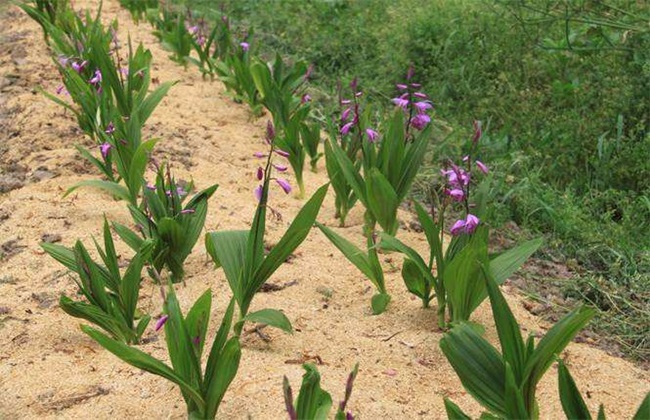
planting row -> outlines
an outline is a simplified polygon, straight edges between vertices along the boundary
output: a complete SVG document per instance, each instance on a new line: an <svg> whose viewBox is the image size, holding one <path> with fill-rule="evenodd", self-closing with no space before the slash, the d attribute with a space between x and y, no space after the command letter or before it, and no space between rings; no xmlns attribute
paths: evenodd
<svg viewBox="0 0 650 420"><path fill-rule="evenodd" d="M81 330L125 362L165 378L179 386L190 418L214 418L224 395L237 372L241 355L240 335L246 322L254 322L292 331L291 321L278 309L249 310L258 291L316 225L340 252L370 280L377 290L370 304L376 316L390 308L378 252L395 252L405 255L401 274L408 291L418 297L426 309L435 298L439 327L446 332L440 347L469 393L486 409L486 416L504 418L538 418L539 408L535 397L537 384L570 341L594 314L590 308L578 308L559 321L540 341L522 339L520 329L498 287L540 247L541 240L530 241L494 256L488 252L489 226L482 218L488 202L489 168L477 158L482 132L480 121L475 123L473 138L468 141L466 155L443 170L444 187L432 190L430 203L413 205L430 249L424 256L398 239L397 209L404 203L430 143L432 103L422 90L410 68L403 83L396 85L395 108L388 116L375 112L354 80L338 92L342 111L332 120L323 122L315 118L307 87L313 69L304 63L286 64L279 55L269 64L254 54L252 31L237 37L225 15L212 21L155 1L122 1L136 19L148 18L156 35L173 53L174 60L184 65L195 63L206 76L218 75L235 100L246 102L257 117L269 112L264 151L250 151L261 162L256 173L258 184L251 193L258 204L249 230L222 230L205 234L205 246L217 269L222 267L233 295L208 352L207 363L202 365L211 310L211 290L202 294L187 312L182 312L173 285L184 280L184 263L202 234L210 200L218 185L200 191L176 181L167 164L155 162L149 157L159 139L142 139L143 126L174 83L168 81L151 90L151 52L142 46L122 45L117 36L117 22L101 23L101 8L96 14L75 12L67 0L35 0L20 6L41 25L63 83L55 93L43 92L49 98L73 112L82 131L96 143L95 151L79 147L79 153L97 168L103 179L87 180L72 186L66 194L80 187L97 187L125 202L133 220L132 227L104 220L103 243L94 242L101 261L95 261L80 240L72 249L52 244L42 244L46 252L76 274L82 301L62 296L59 304L67 314L87 320L96 327L82 325ZM330 184L323 185L308 199L278 243L266 255L264 241L269 189L274 186L289 194L293 187L283 176L291 166L301 199L305 190L302 176L307 156L313 171L322 155L336 200L335 212L344 227L347 214L358 201L364 208L365 249L360 248L316 220ZM171 366L136 348L152 319L137 308L143 269L161 290L163 315L153 327L164 332ZM326 418L332 406L331 396L320 388L318 371L307 364L303 382L295 401L286 377L284 387L286 407L290 419ZM560 362L559 390L563 408L569 418L591 418L566 366ZM499 337L501 353L485 340L481 326L470 322L471 314L485 299L489 297ZM111 229L135 252L125 270L120 270ZM358 370L355 366L346 386L345 398L337 408L336 418L353 418L346 408ZM449 418L469 418L451 400L444 400ZM650 409L650 399L646 397L636 418L644 418ZM147 168L154 168L155 181L147 182ZM448 246L443 246L447 231L452 235ZM449 214L459 216L449 227Z"/></svg>

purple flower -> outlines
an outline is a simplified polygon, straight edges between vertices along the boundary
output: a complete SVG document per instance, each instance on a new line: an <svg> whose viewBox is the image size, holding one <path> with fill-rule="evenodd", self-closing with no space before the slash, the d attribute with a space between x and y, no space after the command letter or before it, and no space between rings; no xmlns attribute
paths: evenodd
<svg viewBox="0 0 650 420"><path fill-rule="evenodd" d="M267 155L261 152L255 152L253 155L254 157L259 158L263 158L267 156Z"/></svg>
<svg viewBox="0 0 650 420"><path fill-rule="evenodd" d="M275 180L279 186L283 189L286 194L288 194L290 193L292 189L291 186L288 181L282 178L276 178Z"/></svg>
<svg viewBox="0 0 650 420"><path fill-rule="evenodd" d="M114 133L115 132L115 128L113 122L109 122L109 123L105 131L106 134L110 135Z"/></svg>
<svg viewBox="0 0 650 420"><path fill-rule="evenodd" d="M284 172L287 171L288 167L283 165L273 164L273 167L280 172Z"/></svg>
<svg viewBox="0 0 650 420"><path fill-rule="evenodd" d="M58 58L59 64L63 67L64 67L68 64L69 60L69 58L63 55L59 55Z"/></svg>
<svg viewBox="0 0 650 420"><path fill-rule="evenodd" d="M392 101L394 104L406 110L406 109L409 104L409 102L407 98L407 94L406 94L399 97L393 98Z"/></svg>
<svg viewBox="0 0 650 420"><path fill-rule="evenodd" d="M363 94L364 93L360 91L355 93L355 97L361 97Z"/></svg>
<svg viewBox="0 0 650 420"><path fill-rule="evenodd" d="M55 92L59 95L63 93L63 92L67 92L67 91L63 85L61 85L57 87Z"/></svg>
<svg viewBox="0 0 650 420"><path fill-rule="evenodd" d="M457 201L461 201L464 199L465 195L464 191L462 189L454 188L455 189L447 190L446 192L453 200Z"/></svg>
<svg viewBox="0 0 650 420"><path fill-rule="evenodd" d="M464 232L466 223L465 220L460 219L456 221L452 227L451 226L450 233L455 236L456 236Z"/></svg>
<svg viewBox="0 0 650 420"><path fill-rule="evenodd" d="M189 33L193 35L197 34L199 30L199 26L198 25L194 25L187 28Z"/></svg>
<svg viewBox="0 0 650 420"><path fill-rule="evenodd" d="M421 84L417 83L411 83L410 86L416 89L419 89L421 86Z"/></svg>
<svg viewBox="0 0 650 420"><path fill-rule="evenodd" d="M480 221L475 215L469 214L468 214L465 221L465 233L466 233L470 234L474 232L477 226L479 225Z"/></svg>
<svg viewBox="0 0 650 420"><path fill-rule="evenodd" d="M254 190L254 194L258 202L261 201L262 197L263 189L262 185L258 185Z"/></svg>
<svg viewBox="0 0 650 420"><path fill-rule="evenodd" d="M159 331L164 325L167 321L169 317L168 315L162 315L157 321L155 325L155 331Z"/></svg>
<svg viewBox="0 0 650 420"><path fill-rule="evenodd" d="M72 62L71 66L77 73L81 73L86 66L87 65L87 61L84 61L80 63L74 62Z"/></svg>
<svg viewBox="0 0 650 420"><path fill-rule="evenodd" d="M303 104L311 101L312 98L311 97L309 94L304 94L301 99L301 103Z"/></svg>
<svg viewBox="0 0 650 420"><path fill-rule="evenodd" d="M343 135L347 135L350 131L354 124L354 122L349 122L342 126L340 133Z"/></svg>
<svg viewBox="0 0 650 420"><path fill-rule="evenodd" d="M291 155L289 153L281 149L275 149L274 152L283 157L287 158Z"/></svg>
<svg viewBox="0 0 650 420"><path fill-rule="evenodd" d="M148 183L146 186L147 189L153 191L157 190L156 189L156 186Z"/></svg>
<svg viewBox="0 0 650 420"><path fill-rule="evenodd" d="M256 176L258 180L262 180L264 176L264 170L260 167L257 168Z"/></svg>
<svg viewBox="0 0 650 420"><path fill-rule="evenodd" d="M411 120L411 124L415 129L420 130L424 129L426 126L431 120L431 118L427 115L423 113L419 113L419 114L412 118Z"/></svg>
<svg viewBox="0 0 650 420"><path fill-rule="evenodd" d="M101 154L105 161L107 159L109 152L112 147L111 144L107 143L104 143L100 145L100 150Z"/></svg>
<svg viewBox="0 0 650 420"><path fill-rule="evenodd" d="M421 92L416 92L412 94L414 96L421 99L427 99L428 97L427 95Z"/></svg>
<svg viewBox="0 0 650 420"><path fill-rule="evenodd" d="M95 85L102 82L102 75L100 70L98 69L96 70L95 71L94 76L88 82L94 85Z"/></svg>
<svg viewBox="0 0 650 420"><path fill-rule="evenodd" d="M246 52L249 50L250 46L250 44L246 42L242 42L239 44L243 51Z"/></svg>
<svg viewBox="0 0 650 420"><path fill-rule="evenodd" d="M488 174L489 170L487 166L482 162L478 160L476 160L476 164L480 171L484 173L484 174Z"/></svg>
<svg viewBox="0 0 650 420"><path fill-rule="evenodd" d="M343 122L347 121L349 117L352 110L351 108L348 108L344 110L341 115L341 121Z"/></svg>
<svg viewBox="0 0 650 420"><path fill-rule="evenodd" d="M200 342L200 336L197 336L193 338L192 341L195 346L199 346Z"/></svg>
<svg viewBox="0 0 650 420"><path fill-rule="evenodd" d="M274 127L272 122L270 120L267 122L266 133L266 137L269 142L274 140L276 135Z"/></svg>
<svg viewBox="0 0 650 420"><path fill-rule="evenodd" d="M400 90L404 90L408 89L408 86L405 84L396 84L396 87Z"/></svg>
<svg viewBox="0 0 650 420"><path fill-rule="evenodd" d="M201 35L197 38L197 44L202 47L205 45L206 40L205 36Z"/></svg>
<svg viewBox="0 0 650 420"><path fill-rule="evenodd" d="M180 214L191 214L195 213L196 210L195 209L187 208L189 209L185 209L180 212Z"/></svg>
<svg viewBox="0 0 650 420"><path fill-rule="evenodd" d="M342 99L341 101L341 105L347 105L351 104L351 100L346 99Z"/></svg>
<svg viewBox="0 0 650 420"><path fill-rule="evenodd" d="M187 195L187 191L182 187L177 187L176 190L176 192L179 197L183 197L183 196Z"/></svg>
<svg viewBox="0 0 650 420"><path fill-rule="evenodd" d="M365 132L368 138L369 142L374 143L377 139L379 135L380 134L376 131L372 129L369 128L365 130Z"/></svg>
<svg viewBox="0 0 650 420"><path fill-rule="evenodd" d="M415 108L419 111L417 112L423 113L427 111L428 110L433 108L433 105L428 101L420 101L422 102L418 102L414 103Z"/></svg>

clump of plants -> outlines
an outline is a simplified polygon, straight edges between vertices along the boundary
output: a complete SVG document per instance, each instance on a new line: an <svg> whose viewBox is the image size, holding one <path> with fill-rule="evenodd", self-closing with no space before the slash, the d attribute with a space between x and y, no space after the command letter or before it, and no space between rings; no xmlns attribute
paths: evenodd
<svg viewBox="0 0 650 420"><path fill-rule="evenodd" d="M305 373L303 376L301 387L294 403L293 393L286 375L283 381L283 385L285 404L289 420L307 419L314 420L323 420L328 418L332 405L332 400L331 395L320 387L320 375L316 367L311 364L304 364ZM358 373L358 363L349 375L346 383L344 399L339 404L335 416L335 420L348 420L354 418L352 414L346 409L352 393L354 381Z"/></svg>
<svg viewBox="0 0 650 420"><path fill-rule="evenodd" d="M245 321L261 322L291 332L291 324L282 312L272 309L265 309L251 313L249 311L253 298L262 286L305 239L314 223L326 194L328 188L327 184L319 188L301 209L285 233L266 256L264 250L264 239L267 213L269 205L269 191L272 181L286 193L291 192L291 187L285 179L274 176L275 171L282 171L284 167L274 163L274 156L287 157L287 152L277 148L273 126L269 123L265 140L269 148L267 153L258 153L259 159L265 159L265 163L256 170L256 176L260 184L254 189L254 196L259 202L250 230L209 232L206 236L206 247L217 267L222 267L239 308L239 318L234 328L239 335Z"/></svg>

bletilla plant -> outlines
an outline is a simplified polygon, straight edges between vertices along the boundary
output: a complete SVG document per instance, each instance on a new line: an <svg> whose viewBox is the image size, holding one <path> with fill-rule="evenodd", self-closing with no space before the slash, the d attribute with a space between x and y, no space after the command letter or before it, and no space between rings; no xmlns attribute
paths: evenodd
<svg viewBox="0 0 650 420"><path fill-rule="evenodd" d="M367 277L375 287L377 292L371 299L371 306L374 316L384 312L390 302L391 298L386 289L383 269L378 257L378 252L375 241L376 236L366 237L367 251L361 249L337 233L333 230L322 224L317 222L316 225L335 246L343 253L345 257Z"/></svg>
<svg viewBox="0 0 650 420"><path fill-rule="evenodd" d="M289 153L288 160L294 172L299 189L299 197L304 196L303 172L306 154L305 140L310 147L310 153L317 155L318 140L314 139L314 134L307 125L307 121L310 111L310 103L304 89L312 71L304 62L299 61L290 66L285 64L279 54L276 54L274 62L269 64L256 59L251 65L251 73L259 94L259 100L273 116L273 122L277 132L276 142L278 146Z"/></svg>
<svg viewBox="0 0 650 420"><path fill-rule="evenodd" d="M156 141L143 142L141 138L142 127L173 83L165 83L149 93L151 53L141 45L134 51L129 40L128 58L124 62L119 53L119 43L115 32L117 25L115 20L108 28L101 24L101 6L94 18L87 11L84 18L76 15L71 8L64 8L53 23L33 9L30 14L41 23L49 37L49 43L64 84L57 89L57 95L44 92L46 96L72 112L76 117L80 128L97 143L97 154L78 146L81 154L100 170L107 180L86 180L72 187L68 193L81 186L86 185L101 188L120 198L136 204L149 154ZM64 93L71 98L72 104L58 96Z"/></svg>
<svg viewBox="0 0 650 420"><path fill-rule="evenodd" d="M208 75L212 78L217 71L217 63L225 60L228 55L235 51L238 46L235 45L230 26L227 16L223 15L221 19L217 19L211 31L205 18L198 19L189 29L193 37L193 47L197 54L198 60L193 57L189 57L190 61L197 65L204 76Z"/></svg>
<svg viewBox="0 0 650 420"><path fill-rule="evenodd" d="M523 419L536 419L540 416L536 393L537 385L556 358L594 315L594 309L581 307L568 314L552 327L537 344L532 334L525 342L521 335L520 328L498 286L484 267L485 280L501 348L501 353L484 338L475 327L466 323L457 324L441 340L440 347L460 379L466 390L489 412L484 415L490 418ZM446 398L445 405L449 418L462 419L469 418L459 407Z"/></svg>
<svg viewBox="0 0 650 420"><path fill-rule="evenodd" d="M162 377L178 385L186 405L189 419L214 419L224 395L237 372L241 356L240 339L236 336L228 338L233 319L234 301L228 306L212 344L205 368L202 368L202 359L211 311L212 296L210 289L200 296L184 317L172 286L165 295L164 314L156 324L156 331L164 326L165 340L172 367L144 352L109 337L97 330L86 326L81 327L84 332L113 354L133 366Z"/></svg>
<svg viewBox="0 0 650 420"><path fill-rule="evenodd" d="M236 103L244 102L248 104L254 116L261 116L263 112L263 106L260 101L260 96L251 71L252 41L252 30L236 47L221 60L217 63L215 71L226 88L229 94Z"/></svg>
<svg viewBox="0 0 650 420"><path fill-rule="evenodd" d="M138 315L137 306L140 288L142 268L148 259L153 244L144 241L135 256L131 259L123 276L120 272L118 259L107 220L104 224L104 249L94 242L104 265L94 262L82 242L78 240L72 250L57 244L44 243L40 246L52 257L79 276L78 287L86 302L73 300L63 294L58 304L65 312L74 317L85 319L100 327L107 332L115 339L123 343L132 344L138 343L150 320L150 315Z"/></svg>
<svg viewBox="0 0 650 420"><path fill-rule="evenodd" d="M186 18L184 14L173 9L171 4L167 3L161 10L159 14L153 15L149 15L149 20L156 29L152 32L159 40L164 49L173 52L169 59L183 65L187 66L190 54L193 48L193 37L186 22Z"/></svg>
<svg viewBox="0 0 650 420"><path fill-rule="evenodd" d="M331 155L340 171L358 199L365 206L365 227L367 236L375 231L376 224L380 225L384 232L394 235L398 229L397 210L408 193L424 157L429 139L430 119L428 113L432 106L424 94L414 89L420 88L418 84L398 85L404 91L399 98L397 109L379 127L379 132L369 125L368 114L362 114L357 100L362 94L357 88L356 80L351 84L352 92L352 99L342 99L342 103L346 106L341 117L340 134L344 139L348 136L356 137L356 143L361 151L362 173L339 142L330 140ZM409 82L413 71L409 71Z"/></svg>
<svg viewBox="0 0 650 420"><path fill-rule="evenodd" d="M521 266L541 245L542 239L528 241L495 256L488 253L489 228L478 218L486 204L488 179L478 182L478 175L489 173L486 165L479 161L473 161L471 156L476 154L481 133L479 122L475 122L475 133L470 145L471 151L465 158L465 169L451 163L451 169L441 171L447 182L437 208L433 207L430 215L419 202L413 204L429 246L429 253L424 257L395 237L386 233L381 234L380 248L402 253L405 257L402 269L402 277L408 290L421 299L423 307L427 308L435 295L437 302L439 328L446 327L445 312L447 311L451 323L468 321L472 313L487 296L481 266L487 266L496 284L501 284ZM446 211L453 206L459 206L463 215L450 229L452 239L445 251L444 244ZM480 170L478 174L472 170L474 165ZM437 219L433 213L437 209Z"/></svg>
<svg viewBox="0 0 650 420"><path fill-rule="evenodd" d="M33 19L37 21L44 31L44 36L47 42L49 35L48 30L49 26L47 24L56 26L58 21L61 21L63 16L65 16L63 20L68 20L73 13L70 4L70 0L32 0L16 4Z"/></svg>
<svg viewBox="0 0 650 420"><path fill-rule="evenodd" d="M283 380L283 385L285 404L289 420L324 420L328 418L332 405L332 399L330 394L321 388L320 383L320 375L316 367L311 364L302 364L305 371L300 389L294 405L293 393L286 375ZM350 420L354 419L353 415L346 409L352 393L354 381L358 373L358 363L349 375L346 384L344 399L339 404L335 416L335 420Z"/></svg>
<svg viewBox="0 0 650 420"><path fill-rule="evenodd" d="M184 204L192 187L191 184L184 187L180 186L172 176L168 168L163 165L158 168L155 185L145 185L142 192L143 196L142 206L127 205L136 225L137 233L118 223L114 223L114 227L122 239L133 249L139 249L144 241L150 241L154 244L151 255L152 277L158 281L161 273L165 267L169 271L173 284L182 281L184 276L184 263L200 236L205 223L209 199L219 186L215 184L201 191L196 194Z"/></svg>
<svg viewBox="0 0 650 420"><path fill-rule="evenodd" d="M264 240L270 185L273 180L286 194L292 190L286 179L274 177L273 172L286 170L285 166L274 164L273 159L274 155L287 156L286 152L276 147L273 127L269 123L266 139L269 146L269 153L257 153L255 156L267 158L264 167L259 167L256 174L257 178L261 183L254 191L258 204L250 230L226 231L211 232L206 235L206 248L218 268L222 267L239 308L239 318L235 326L235 333L240 335L245 321L260 322L288 331L292 330L290 322L282 312L272 309L264 309L249 314L250 306L255 295L263 285L305 239L315 221L328 188L327 184L319 188L301 209L283 236L266 256L264 250Z"/></svg>

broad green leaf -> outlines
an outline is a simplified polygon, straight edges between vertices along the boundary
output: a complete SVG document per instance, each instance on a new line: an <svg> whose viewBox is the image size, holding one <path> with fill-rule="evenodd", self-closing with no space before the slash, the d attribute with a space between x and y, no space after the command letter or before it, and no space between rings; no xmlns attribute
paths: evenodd
<svg viewBox="0 0 650 420"><path fill-rule="evenodd" d="M167 296L163 306L165 312L169 317L167 321L164 325L165 333L165 338L169 355L175 372L195 389L200 389L201 377L201 373L200 362L195 353L193 348L192 339L186 325L176 296L172 287L167 287Z"/></svg>
<svg viewBox="0 0 650 420"><path fill-rule="evenodd" d="M41 248L53 258L71 271L78 272L78 269L74 253L73 251L61 245L56 244L52 243L40 243Z"/></svg>
<svg viewBox="0 0 650 420"><path fill-rule="evenodd" d="M538 238L518 245L504 252L492 260L490 262L490 271L497 285L501 284L506 280L541 246L543 242L542 238Z"/></svg>
<svg viewBox="0 0 650 420"><path fill-rule="evenodd" d="M374 315L378 315L384 312L390 302L391 298L387 293L378 293L373 296L371 300L371 304L372 310Z"/></svg>
<svg viewBox="0 0 650 420"><path fill-rule="evenodd" d="M518 384L510 364L506 360L505 365L505 387L504 394L505 410L508 414L508 418L517 419L522 419L535 418L531 416L526 409L523 392L521 388Z"/></svg>
<svg viewBox="0 0 650 420"><path fill-rule="evenodd" d="M160 139L153 139L140 144L134 153L130 163L128 176L125 180L128 189L133 198L130 202L134 203L137 196L144 182L144 174L146 166L149 161L149 156L155 145Z"/></svg>
<svg viewBox="0 0 650 420"><path fill-rule="evenodd" d="M244 322L246 321L266 324L270 326L278 328L291 334L293 330L290 322L286 315L280 311L273 309L263 309L258 311L247 314L240 322Z"/></svg>
<svg viewBox="0 0 650 420"><path fill-rule="evenodd" d="M412 260L408 258L405 258L403 264L401 274L407 288L412 294L424 299L429 298L426 296L426 281L417 264Z"/></svg>
<svg viewBox="0 0 650 420"><path fill-rule="evenodd" d="M633 418L633 420L639 420L650 419L650 392L648 392L642 402L638 409Z"/></svg>
<svg viewBox="0 0 650 420"><path fill-rule="evenodd" d="M450 330L440 341L440 347L461 381L466 390L482 405L489 410L501 416L506 416L505 407L505 365L500 354L482 337L471 327L465 324L461 323Z"/></svg>
<svg viewBox="0 0 650 420"><path fill-rule="evenodd" d="M138 253L131 260L119 286L120 299L123 306L124 315L131 328L133 327L133 320L138 300L141 282L141 274L144 263L144 261L140 253Z"/></svg>
<svg viewBox="0 0 650 420"><path fill-rule="evenodd" d="M367 192L365 183L358 170L342 148L336 141L331 139L327 142L331 147L332 154L335 159L342 174L355 194L359 201L361 201L364 207L368 208Z"/></svg>
<svg viewBox="0 0 650 420"><path fill-rule="evenodd" d="M112 223L113 228L123 241L133 250L138 251L143 245L145 241L129 228L123 225L116 222Z"/></svg>
<svg viewBox="0 0 650 420"><path fill-rule="evenodd" d="M156 89L145 99L135 111L140 115L138 117L141 123L144 124L158 104L162 99L168 92L171 87L177 83L175 82L164 82Z"/></svg>
<svg viewBox="0 0 650 420"><path fill-rule="evenodd" d="M438 273L442 272L440 266L443 261L442 244L440 236L440 229L434 222L431 216L426 211L418 201L414 201L414 206L420 223L427 239L430 249L430 260L432 263L435 257L436 260Z"/></svg>
<svg viewBox="0 0 650 420"><path fill-rule="evenodd" d="M88 335L106 349L124 361L133 366L146 371L165 378L177 384L185 394L187 394L199 407L205 407L205 403L200 393L169 367L165 364L145 353L108 337L95 329L85 326L81 326L82 331Z"/></svg>
<svg viewBox="0 0 650 420"><path fill-rule="evenodd" d="M562 360L558 360L558 376L559 394L563 410L568 419L586 419L591 420L592 417L575 383L575 382L568 369Z"/></svg>
<svg viewBox="0 0 650 420"><path fill-rule="evenodd" d="M296 402L296 411L298 419L304 419L325 420L332 406L332 400L330 394L320 388L320 375L314 365L310 364L302 364L306 372L303 376L302 384Z"/></svg>
<svg viewBox="0 0 650 420"><path fill-rule="evenodd" d="M278 243L274 246L256 271L251 283L247 285L246 294L247 298L251 299L258 290L300 244L305 240L311 229L319 212L327 191L329 184L325 184L319 188L302 208L296 216L294 220Z"/></svg>
<svg viewBox="0 0 650 420"><path fill-rule="evenodd" d="M205 378L204 384L205 390L218 374L216 367L222 350L225 344L231 327L235 304L235 299L233 298L230 302L228 307L224 315L220 326L212 345L206 366L204 378Z"/></svg>
<svg viewBox="0 0 650 420"><path fill-rule="evenodd" d="M471 418L462 411L457 405L447 398L444 398L444 403L447 416L449 420L471 420Z"/></svg>
<svg viewBox="0 0 650 420"><path fill-rule="evenodd" d="M212 298L211 289L208 289L197 299L192 307L188 312L185 318L185 324L192 341L197 359L200 360L203 350L207 329L209 322Z"/></svg>
<svg viewBox="0 0 650 420"><path fill-rule="evenodd" d="M540 341L530 357L529 357L526 369L524 373L524 381L527 385L526 393L529 399L534 398L535 389L537 384L546 371L551 365L558 354L562 352L564 349L575 336L589 321L595 314L595 310L583 306L576 309L567 315L552 327Z"/></svg>
<svg viewBox="0 0 650 420"><path fill-rule="evenodd" d="M326 226L316 222L316 225L335 246L343 253L345 257L365 275L369 279L374 283L376 283L375 274L371 267L367 255L360 249L349 241Z"/></svg>
<svg viewBox="0 0 650 420"><path fill-rule="evenodd" d="M527 363L525 344L521 335L520 329L518 324L504 297L486 267L482 266L488 293L489 294L492 311L501 346L503 357L508 364L514 376L514 383L521 384L523 379L523 373Z"/></svg>
<svg viewBox="0 0 650 420"><path fill-rule="evenodd" d="M131 338L126 334L122 325L114 318L96 306L86 303L73 301L63 294L59 301L59 305L64 312L74 317L84 319L100 327L112 335L117 340L124 342L128 342Z"/></svg>
<svg viewBox="0 0 650 420"><path fill-rule="evenodd" d="M66 197L77 189L81 187L91 187L100 189L112 195L112 196L128 202L132 201L131 200L131 196L128 190L124 187L120 185L110 181L98 180L86 180L78 182L71 187L65 192L64 197Z"/></svg>
<svg viewBox="0 0 650 420"><path fill-rule="evenodd" d="M372 168L366 176L367 207L373 214L376 220L386 233L395 235L398 227L397 220L397 209L400 203L394 189L384 175L376 168Z"/></svg>
<svg viewBox="0 0 650 420"><path fill-rule="evenodd" d="M223 267L226 277L238 303L242 307L244 296L244 290L245 284L243 284L242 273L249 231L219 231L206 234L206 248L208 252L217 265Z"/></svg>
<svg viewBox="0 0 650 420"><path fill-rule="evenodd" d="M219 406L227 389L237 373L241 356L241 350L238 337L232 337L225 345L219 355L218 359L216 360L214 373L211 377L207 388L206 399L206 418L215 418Z"/></svg>

